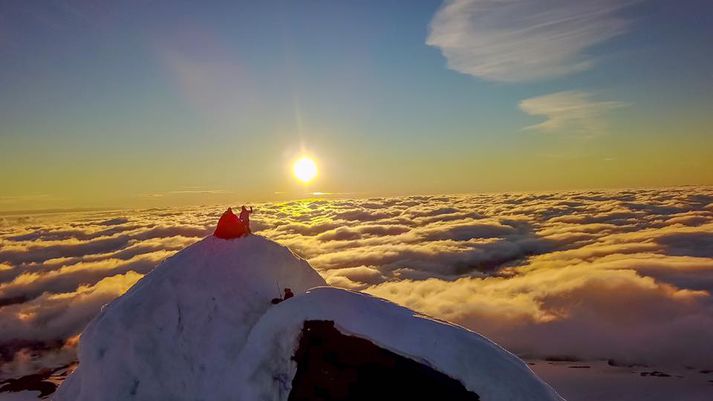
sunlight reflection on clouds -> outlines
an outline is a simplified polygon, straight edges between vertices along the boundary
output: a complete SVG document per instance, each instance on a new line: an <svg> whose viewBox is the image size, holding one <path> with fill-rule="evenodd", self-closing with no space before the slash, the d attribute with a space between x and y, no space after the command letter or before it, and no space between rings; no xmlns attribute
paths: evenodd
<svg viewBox="0 0 713 401"><path fill-rule="evenodd" d="M435 196L334 200L319 199L255 205L254 231L282 243L309 261L332 285L369 292L439 318L446 319L486 334L515 352L535 356L568 355L586 358L613 358L635 362L704 365L713 358L708 339L713 335L713 304L709 293L713 288L713 188L680 188L664 190L637 190ZM45 362L50 365L73 358L72 340L103 304L116 297L165 258L209 234L223 209L216 207L75 213L0 217L0 357L4 362L1 375L16 375Z"/></svg>

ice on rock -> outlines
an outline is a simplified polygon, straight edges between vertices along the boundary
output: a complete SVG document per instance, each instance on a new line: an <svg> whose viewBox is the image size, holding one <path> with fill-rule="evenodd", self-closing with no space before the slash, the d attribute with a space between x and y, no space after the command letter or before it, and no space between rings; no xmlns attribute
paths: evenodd
<svg viewBox="0 0 713 401"><path fill-rule="evenodd" d="M461 382L466 389L479 395L481 400L562 400L553 390L536 376L523 361L486 338L464 328L417 314L413 311L374 296L331 287L319 287L278 305L266 313L253 328L240 356L239 363L230 367L226 374L238 383L243 400L286 400L289 386L282 386L284 381L290 382L295 375L297 367L291 360L299 341L304 321L332 321L341 333L369 340L377 346L422 363ZM220 394L219 399L227 399L228 395Z"/></svg>

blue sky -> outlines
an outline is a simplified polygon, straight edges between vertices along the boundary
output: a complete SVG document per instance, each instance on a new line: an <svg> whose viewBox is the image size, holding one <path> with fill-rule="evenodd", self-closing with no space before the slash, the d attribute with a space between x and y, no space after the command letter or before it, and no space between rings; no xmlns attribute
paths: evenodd
<svg viewBox="0 0 713 401"><path fill-rule="evenodd" d="M134 204L172 201L162 195L196 190L254 199L269 199L276 193L298 196L303 192L284 171L292 157L305 150L319 160L320 180L305 190L355 194L458 192L694 184L713 184L712 150L713 72L713 4L707 1L585 1L543 0L502 2L459 0L443 4L439 1L348 1L176 2L160 1L107 4L88 1L4 2L0 7L0 175L4 183L0 198L0 208Z"/></svg>

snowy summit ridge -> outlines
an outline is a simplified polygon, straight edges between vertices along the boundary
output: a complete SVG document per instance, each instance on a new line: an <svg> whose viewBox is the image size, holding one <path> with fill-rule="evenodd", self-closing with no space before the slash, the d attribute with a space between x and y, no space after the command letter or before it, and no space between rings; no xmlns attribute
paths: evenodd
<svg viewBox="0 0 713 401"><path fill-rule="evenodd" d="M425 378L416 380L427 386L430 380L453 391L460 391L468 400L562 400L552 389L533 374L524 362L485 338L460 327L432 320L389 302L363 294L330 287L310 265L287 248L260 236L250 235L231 240L210 236L167 259L126 293L104 308L82 333L79 348L79 368L62 384L54 397L55 401L198 400L300 400L300 395L320 387L319 391L333 391L335 384L366 392L370 379L354 379L390 366L405 366L400 371L421 375ZM270 303L285 288L291 288L296 296L275 306ZM322 354L343 359L339 364L322 363ZM367 350L358 355L349 353L351 348ZM316 362L320 374L310 374ZM322 374L329 383L321 389ZM331 344L341 344L337 349L327 349Z"/></svg>

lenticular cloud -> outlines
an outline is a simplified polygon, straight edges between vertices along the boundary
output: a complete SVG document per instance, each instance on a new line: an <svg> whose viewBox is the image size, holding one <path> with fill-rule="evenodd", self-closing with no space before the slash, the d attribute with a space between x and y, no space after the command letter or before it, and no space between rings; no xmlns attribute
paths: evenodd
<svg viewBox="0 0 713 401"><path fill-rule="evenodd" d="M637 363L703 366L713 358L709 340L713 334L713 304L710 293L713 288L713 188L676 188L660 190L595 191L411 197L302 201L256 205L253 231L287 246L310 262L329 284L380 296L427 314L452 321L481 332L522 356L565 356L613 359ZM208 208L158 209L124 212L100 212L0 217L0 352L2 377L18 376L46 366L59 366L73 360L77 335L103 305L118 296L168 256L210 234L225 205Z"/></svg>
<svg viewBox="0 0 713 401"><path fill-rule="evenodd" d="M447 0L433 18L426 43L440 49L452 70L489 80L509 82L531 81L562 76L590 69L595 62L586 52L591 48L627 32L630 22L621 13L624 8L633 4L637 0L524 0L504 1L482 0Z"/></svg>

